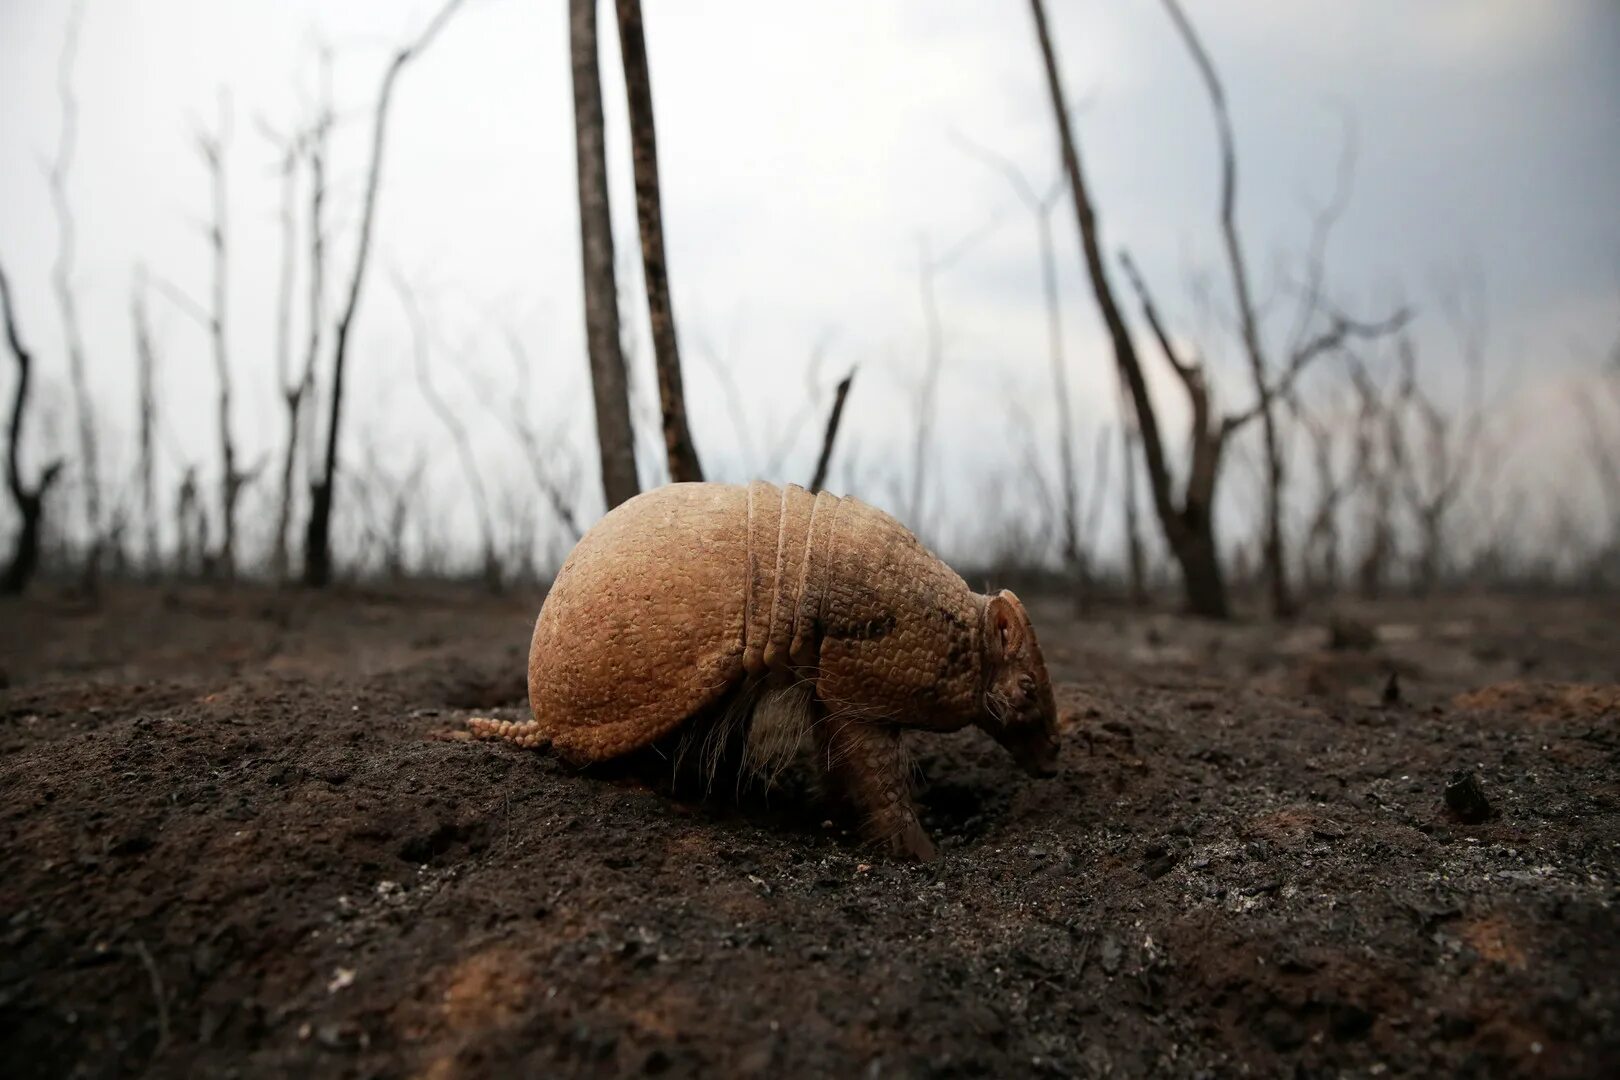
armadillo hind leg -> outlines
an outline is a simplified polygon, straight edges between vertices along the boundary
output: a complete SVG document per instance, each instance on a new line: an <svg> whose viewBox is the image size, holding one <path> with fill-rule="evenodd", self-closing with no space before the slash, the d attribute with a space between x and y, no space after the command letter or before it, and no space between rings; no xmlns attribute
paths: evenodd
<svg viewBox="0 0 1620 1080"><path fill-rule="evenodd" d="M918 820L910 797L907 762L898 727L847 717L830 716L816 726L818 758L835 787L861 815L864 838L892 854L927 862L934 857L934 847Z"/></svg>
<svg viewBox="0 0 1620 1080"><path fill-rule="evenodd" d="M506 721L480 717L472 717L467 720L468 727L475 736L500 738L527 749L543 749L550 741L542 732L541 725L532 719L527 721Z"/></svg>

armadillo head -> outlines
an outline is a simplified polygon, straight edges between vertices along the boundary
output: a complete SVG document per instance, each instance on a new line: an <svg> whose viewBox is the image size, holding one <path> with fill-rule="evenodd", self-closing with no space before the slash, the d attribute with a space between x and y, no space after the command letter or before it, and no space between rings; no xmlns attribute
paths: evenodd
<svg viewBox="0 0 1620 1080"><path fill-rule="evenodd" d="M1032 626L1023 605L1012 592L1005 590L986 599L983 620L984 668L987 674L984 709L978 725L1007 749L1020 766L1033 777L1049 777L1056 774L1059 744L1053 691Z"/></svg>

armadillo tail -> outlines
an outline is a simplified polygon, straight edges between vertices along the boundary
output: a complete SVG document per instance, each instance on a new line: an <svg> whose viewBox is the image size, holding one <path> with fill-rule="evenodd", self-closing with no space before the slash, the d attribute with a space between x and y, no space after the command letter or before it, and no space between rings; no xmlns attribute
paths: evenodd
<svg viewBox="0 0 1620 1080"><path fill-rule="evenodd" d="M467 721L468 728L478 737L497 737L527 749L541 749L551 741L542 734L540 724L533 720L518 722L471 716Z"/></svg>

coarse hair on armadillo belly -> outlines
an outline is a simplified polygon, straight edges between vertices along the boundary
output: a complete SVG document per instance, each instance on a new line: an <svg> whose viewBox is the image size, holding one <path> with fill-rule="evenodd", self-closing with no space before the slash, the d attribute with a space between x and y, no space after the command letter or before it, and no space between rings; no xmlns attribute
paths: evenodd
<svg viewBox="0 0 1620 1080"><path fill-rule="evenodd" d="M739 793L746 782L757 782L770 789L797 756L814 723L814 681L777 673L749 677L711 718L689 725L675 752L676 771L694 754L706 795L712 791L715 780L731 760L738 761L736 784Z"/></svg>

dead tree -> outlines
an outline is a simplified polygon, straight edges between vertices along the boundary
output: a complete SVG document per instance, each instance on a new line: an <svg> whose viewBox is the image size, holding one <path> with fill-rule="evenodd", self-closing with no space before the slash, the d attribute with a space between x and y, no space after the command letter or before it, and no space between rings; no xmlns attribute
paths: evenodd
<svg viewBox="0 0 1620 1080"><path fill-rule="evenodd" d="M1146 466L1150 496L1172 554L1180 566L1188 608L1198 615L1227 618L1229 605L1216 536L1214 504L1223 453L1232 436L1262 414L1276 398L1286 395L1302 371L1317 358L1335 351L1353 336L1382 336L1404 324L1404 312L1383 323L1357 323L1335 312L1325 330L1299 340L1281 371L1261 378L1255 406L1221 418L1216 416L1203 364L1197 358L1183 359L1175 349L1142 279L1127 257L1122 261L1142 304L1143 314L1164 357L1187 393L1191 406L1190 458L1181 495L1177 497L1155 409L1128 324L1114 294L1102 252L1099 222L1084 178L1042 0L1030 0L1067 176L1080 228L1084 264L1114 352L1116 363L1129 390Z"/></svg>
<svg viewBox="0 0 1620 1080"><path fill-rule="evenodd" d="M998 485L996 506L1020 501L1028 508L1015 528L1001 521L995 541L999 549L994 565L1006 569L1044 564L1048 548L1056 545L1062 558L1061 506L1040 454L1035 435L1038 429L1021 395L1012 392L1005 403L1006 415L1005 428L1019 453L1014 475L1028 487L1029 495L1023 496L1005 490L1006 484ZM999 513L988 518L993 521L1003 516Z"/></svg>
<svg viewBox="0 0 1620 1080"><path fill-rule="evenodd" d="M1098 224L1086 186L1042 0L1030 1L1067 175L1081 233L1083 257L1094 295L1110 337L1117 365L1130 390L1143 445L1151 495L1173 554L1181 565L1188 604L1195 613L1218 618L1227 617L1229 608L1214 538L1212 507L1190 497L1213 491L1214 461L1200 460L1193 465L1196 473L1201 465L1210 478L1195 489L1189 477L1188 498L1176 506L1171 493L1171 479L1153 407L1135 347L1112 288L1103 259ZM1171 355L1172 362L1193 401L1195 430L1207 429L1208 402L1199 370L1182 364ZM1213 447L1208 439L1199 439L1193 446L1204 448L1203 459Z"/></svg>
<svg viewBox="0 0 1620 1080"><path fill-rule="evenodd" d="M271 574L278 581L286 580L289 564L288 532L290 528L299 413L305 388L304 380L292 376L291 328L294 282L296 265L295 252L297 229L295 205L300 154L299 139L291 138L281 141L279 167L282 193L279 217L281 229L281 261L277 302L275 350L279 389L289 414L286 452L282 461L279 509L272 542Z"/></svg>
<svg viewBox="0 0 1620 1080"><path fill-rule="evenodd" d="M424 399L449 435L477 512L482 542L481 580L490 591L499 591L501 584L501 568L488 494L474 454L466 424L434 386L429 369L430 346L428 339L429 334L413 291L403 277L396 274L394 278L396 289L410 325L416 377Z"/></svg>
<svg viewBox="0 0 1620 1080"><path fill-rule="evenodd" d="M425 452L419 447L403 475L395 476L383 465L373 434L369 430L363 437L365 482L356 486L364 490L363 531L368 535L367 543L375 543L381 552L382 571L387 580L397 583L406 577L405 537L423 481L427 460ZM373 487L381 505L379 509L371 505L371 491Z"/></svg>
<svg viewBox="0 0 1620 1080"><path fill-rule="evenodd" d="M334 123L331 84L331 52L323 47L320 52L319 95L315 120L302 139L302 155L307 162L309 177L309 203L307 224L309 249L307 292L306 338L301 373L295 381L284 371L281 389L287 412L287 441L282 466L282 497L278 512L276 542L284 575L291 576L291 536L296 490L294 479L301 447L308 461L313 454L314 423L305 417L305 405L313 410L317 364L324 339L325 297L327 166L330 136Z"/></svg>
<svg viewBox="0 0 1620 1080"><path fill-rule="evenodd" d="M74 286L76 223L67 188L76 149L78 118L78 103L72 82L83 12L82 0L76 0L69 11L58 69L57 92L60 111L60 125L56 153L48 168L47 178L58 229L58 251L52 274L53 289L63 325L66 352L76 416L80 474L84 504L86 543L83 584L92 592L99 584L103 541L102 506L96 422Z"/></svg>
<svg viewBox="0 0 1620 1080"><path fill-rule="evenodd" d="M1207 51L1176 0L1162 1L1194 60L1207 89L1214 113L1220 148L1221 166L1220 221L1244 348L1251 371L1263 433L1266 468L1266 494L1264 556L1274 615L1292 615L1295 604L1289 590L1283 542L1281 501L1284 476L1275 413L1272 407L1270 377L1249 282L1249 275L1235 221L1236 191L1236 156L1232 127L1222 84Z"/></svg>
<svg viewBox="0 0 1620 1080"><path fill-rule="evenodd" d="M1123 526L1126 548L1129 595L1132 603L1138 606L1146 605L1148 599L1146 559L1139 520L1138 483L1138 470L1141 457L1141 437L1127 388L1122 379L1119 384L1119 409L1121 418Z"/></svg>
<svg viewBox="0 0 1620 1080"><path fill-rule="evenodd" d="M622 63L625 79L644 282L647 297L666 451L671 482L702 481L703 472L688 425L677 336L670 291L663 233L655 122L640 0L615 0Z"/></svg>
<svg viewBox="0 0 1620 1080"><path fill-rule="evenodd" d="M312 393L323 328L325 239L324 218L328 140L334 122L331 91L331 55L324 47L319 51L318 99L315 118L306 131L284 136L263 127L279 152L279 169L283 192L280 215L282 253L277 305L276 358L280 393L287 413L286 442L281 464L279 503L272 541L271 570L278 582L291 577L291 531L297 487L295 477L303 427L303 407ZM307 342L300 369L293 366L292 317L296 271L297 225L296 207L300 166L307 161L310 193Z"/></svg>
<svg viewBox="0 0 1620 1080"><path fill-rule="evenodd" d="M230 131L230 117L227 99L222 94L218 132L198 132L196 145L208 168L211 180L213 214L208 233L213 261L213 283L211 308L207 321L210 333L217 381L217 418L221 459L221 544L216 560L219 571L227 579L233 578L236 571L237 508L244 486L252 480L252 473L238 468L232 418L233 383L227 341L228 285L228 221L224 154Z"/></svg>
<svg viewBox="0 0 1620 1080"><path fill-rule="evenodd" d="M607 178L604 123L598 62L596 0L570 0L570 43L585 319L605 507L609 510L635 495L639 490L626 363L621 342Z"/></svg>
<svg viewBox="0 0 1620 1080"><path fill-rule="evenodd" d="M146 304L147 284L144 268L137 268L132 290L131 311L137 358L138 458L137 470L144 539L143 571L153 577L158 573L161 560L158 536L155 479L155 462L157 419L156 362Z"/></svg>
<svg viewBox="0 0 1620 1080"><path fill-rule="evenodd" d="M820 491L825 483L835 442L841 422L844 407L855 373L854 368L837 384L815 470L808 489L811 493Z"/></svg>
<svg viewBox="0 0 1620 1080"><path fill-rule="evenodd" d="M1003 177L1031 216L1036 226L1044 301L1047 319L1048 347L1058 431L1058 452L1061 488L1062 547L1065 565L1078 568L1082 557L1079 537L1081 528L1071 405L1063 346L1060 303L1058 296L1052 218L1063 191L1062 182L1055 184L1044 194L1038 194L1023 172L1007 159L957 135L956 140L961 149Z"/></svg>
<svg viewBox="0 0 1620 1080"><path fill-rule="evenodd" d="M1330 595L1338 590L1341 565L1341 551L1339 521L1340 511L1349 485L1338 469L1336 461L1337 437L1332 423L1312 414L1300 404L1296 397L1290 404L1294 418L1307 435L1315 477L1315 490L1301 553L1305 588L1313 596Z"/></svg>
<svg viewBox="0 0 1620 1080"><path fill-rule="evenodd" d="M9 595L21 594L27 586L38 566L45 500L62 467L61 459L53 460L43 468L34 484L30 486L23 480L20 453L32 377L32 355L23 343L14 308L8 279L0 266L0 311L3 315L7 342L17 366L7 437L6 477L8 489L19 518L19 530L0 590Z"/></svg>
<svg viewBox="0 0 1620 1080"><path fill-rule="evenodd" d="M943 334L935 292L935 275L944 262L932 260L925 243L919 254L919 284L925 330L923 368L917 389L913 445L913 465L908 506L908 525L920 534L925 530L924 513L927 467L932 450L931 443L932 428L944 351Z"/></svg>
<svg viewBox="0 0 1620 1080"><path fill-rule="evenodd" d="M1361 541L1355 564L1357 587L1362 596L1371 600L1381 595L1387 582L1388 568L1394 557L1396 542L1394 516L1396 481L1404 462L1404 444L1395 418L1403 411L1407 388L1403 385L1392 402L1386 401L1361 360L1352 356L1349 360L1349 374L1358 399L1358 409L1355 421L1350 489L1360 495Z"/></svg>
<svg viewBox="0 0 1620 1080"><path fill-rule="evenodd" d="M155 279L157 287L182 311L208 332L217 385L216 412L221 464L220 512L222 545L217 553L197 553L209 572L216 572L230 580L235 574L236 513L240 495L256 471L239 469L232 420L233 381L227 343L228 287L227 206L223 156L229 133L229 110L222 93L218 132L199 131L196 136L196 146L210 174L212 217L205 231L212 257L212 285L210 305L202 305L174 283L162 278Z"/></svg>
<svg viewBox="0 0 1620 1080"><path fill-rule="evenodd" d="M1586 392L1577 392L1572 395L1574 406L1581 417L1587 458L1590 462L1605 505L1607 528L1591 560L1592 576L1600 582L1610 585L1620 583L1620 442L1615 439L1617 409L1613 406L1606 410ZM1596 380L1607 387L1615 402L1620 404L1620 343L1616 344L1608 363L1594 375Z"/></svg>
<svg viewBox="0 0 1620 1080"><path fill-rule="evenodd" d="M207 513L200 500L196 466L187 465L184 469L176 504L178 544L177 551L177 568L181 577L198 576L206 572L210 540Z"/></svg>
<svg viewBox="0 0 1620 1080"><path fill-rule="evenodd" d="M1392 416L1392 438L1398 438L1406 451L1400 476L1407 505L1418 528L1418 546L1411 585L1421 593L1428 593L1440 585L1450 547L1449 524L1469 471L1479 464L1484 417L1481 396L1484 356L1483 324L1476 328L1459 326L1464 366L1474 387L1470 404L1460 427L1446 410L1424 391L1416 373L1416 347L1404 336L1400 344L1403 396L1418 427L1422 455L1416 461L1410 451L1411 439L1404 431L1405 416Z"/></svg>
<svg viewBox="0 0 1620 1080"><path fill-rule="evenodd" d="M448 0L414 41L398 50L386 68L375 111L371 152L363 201L355 260L335 333L326 445L322 474L312 482L310 515L306 531L304 584L324 588L331 580L331 528L334 492L337 477L344 383L348 348L369 264L385 144L389 108L397 81L405 66L429 47L462 0Z"/></svg>

